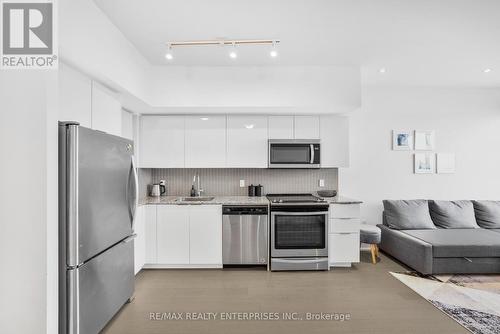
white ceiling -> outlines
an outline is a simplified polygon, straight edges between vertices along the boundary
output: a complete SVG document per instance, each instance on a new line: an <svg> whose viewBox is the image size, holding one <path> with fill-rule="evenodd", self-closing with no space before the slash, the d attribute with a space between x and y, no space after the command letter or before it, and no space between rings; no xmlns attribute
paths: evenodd
<svg viewBox="0 0 500 334"><path fill-rule="evenodd" d="M369 83L385 81L420 84L449 84L483 86L500 86L500 0L262 0L150 0L134 1L112 0L94 0L110 19L152 64L160 65L215 66L232 66L261 65L265 66L322 65L356 65L362 68L364 81ZM281 39L278 59L269 58L269 46L242 46L238 48L238 58L234 61L227 56L228 49L220 47L202 47L174 49L175 60L168 62L164 57L167 41L217 38L238 39L252 39L256 38ZM385 74L378 73L381 67L388 69ZM491 73L483 73L484 68L492 68Z"/></svg>

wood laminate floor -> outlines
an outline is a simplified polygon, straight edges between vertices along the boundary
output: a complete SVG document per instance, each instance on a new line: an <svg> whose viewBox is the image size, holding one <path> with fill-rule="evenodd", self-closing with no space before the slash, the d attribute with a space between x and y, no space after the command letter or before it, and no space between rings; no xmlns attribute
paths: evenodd
<svg viewBox="0 0 500 334"><path fill-rule="evenodd" d="M223 333L284 333L288 334L331 333L424 333L457 334L469 332L390 275L388 271L402 271L406 269L382 254L380 263L374 265L370 263L370 253L362 253L362 262L351 268L335 269L328 272L267 272L263 270L226 269L222 270L143 270L137 275L135 298L131 303L125 305L102 332L108 334ZM295 313L304 320L221 320L221 312L265 312L278 313L281 319L283 312ZM185 318L185 312L206 312L217 313L216 320L149 320L152 312L166 313L179 312ZM303 318L309 313L350 313L351 320L346 321L320 320L308 321Z"/></svg>

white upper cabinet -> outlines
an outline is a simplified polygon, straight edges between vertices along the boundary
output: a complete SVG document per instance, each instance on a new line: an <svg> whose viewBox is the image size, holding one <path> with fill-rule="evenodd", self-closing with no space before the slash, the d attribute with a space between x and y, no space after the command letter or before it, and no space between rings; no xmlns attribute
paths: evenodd
<svg viewBox="0 0 500 334"><path fill-rule="evenodd" d="M268 116L250 115L227 115L227 167L246 168L266 168L268 158L267 154L268 128Z"/></svg>
<svg viewBox="0 0 500 334"><path fill-rule="evenodd" d="M139 144L140 152L139 167L147 168L267 168L268 162L268 139L321 139L321 166L325 168L342 167L349 167L349 121L347 117L333 115L311 116L276 116L254 115L221 115L155 116L140 116ZM123 120L123 135L129 137L129 121L124 113Z"/></svg>
<svg viewBox="0 0 500 334"><path fill-rule="evenodd" d="M62 63L61 64L58 72L59 112L58 120L63 121L74 121L78 122L85 127L91 128L91 107L92 83L90 79L81 73Z"/></svg>
<svg viewBox="0 0 500 334"><path fill-rule="evenodd" d="M92 83L92 128L98 130L106 132L114 135L121 136L122 128L122 120L121 122L122 113L121 104L117 95L105 87L94 81Z"/></svg>
<svg viewBox="0 0 500 334"><path fill-rule="evenodd" d="M294 135L295 139L320 139L320 120L319 116L295 116L294 129Z"/></svg>
<svg viewBox="0 0 500 334"><path fill-rule="evenodd" d="M321 166L325 168L332 167L349 167L350 160L349 157L349 117L329 115L321 116Z"/></svg>
<svg viewBox="0 0 500 334"><path fill-rule="evenodd" d="M147 168L184 168L184 158L185 116L142 116L140 121L141 125L140 134L140 167Z"/></svg>
<svg viewBox="0 0 500 334"><path fill-rule="evenodd" d="M185 167L190 168L216 168L225 167L226 163L226 115L210 115L208 116L194 115L186 117L185 148Z"/></svg>
<svg viewBox="0 0 500 334"><path fill-rule="evenodd" d="M294 116L268 116L269 134L269 139L294 139Z"/></svg>
<svg viewBox="0 0 500 334"><path fill-rule="evenodd" d="M320 121L319 116L269 116L269 139L320 139Z"/></svg>

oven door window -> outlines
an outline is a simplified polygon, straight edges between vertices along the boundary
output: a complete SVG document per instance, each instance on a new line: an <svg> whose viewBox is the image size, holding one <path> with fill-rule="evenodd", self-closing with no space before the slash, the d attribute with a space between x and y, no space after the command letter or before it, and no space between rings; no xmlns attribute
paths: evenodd
<svg viewBox="0 0 500 334"><path fill-rule="evenodd" d="M326 220L324 215L276 215L274 225L275 232L274 249L322 249L326 247Z"/></svg>
<svg viewBox="0 0 500 334"><path fill-rule="evenodd" d="M272 144L270 151L270 160L272 164L309 164L311 160L311 146L306 144Z"/></svg>

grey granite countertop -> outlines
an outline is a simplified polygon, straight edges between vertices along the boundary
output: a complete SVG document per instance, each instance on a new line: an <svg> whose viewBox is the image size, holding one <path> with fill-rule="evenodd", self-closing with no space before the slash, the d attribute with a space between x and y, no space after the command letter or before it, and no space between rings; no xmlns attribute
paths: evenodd
<svg viewBox="0 0 500 334"><path fill-rule="evenodd" d="M269 202L266 197L259 197L237 196L214 196L214 199L210 201L201 201L191 202L183 201L180 199L187 196L171 196L151 197L149 196L144 198L140 201L139 205L268 205Z"/></svg>
<svg viewBox="0 0 500 334"><path fill-rule="evenodd" d="M266 197L230 196L214 196L213 200L209 201L189 202L180 200L184 196L168 196L154 197L146 196L139 203L139 205L208 205L266 205L270 204ZM329 204L361 204L361 201L339 195L334 197L323 197Z"/></svg>
<svg viewBox="0 0 500 334"><path fill-rule="evenodd" d="M362 201L346 197L339 195L338 195L334 197L321 197L329 203L332 204L360 204L363 202Z"/></svg>

